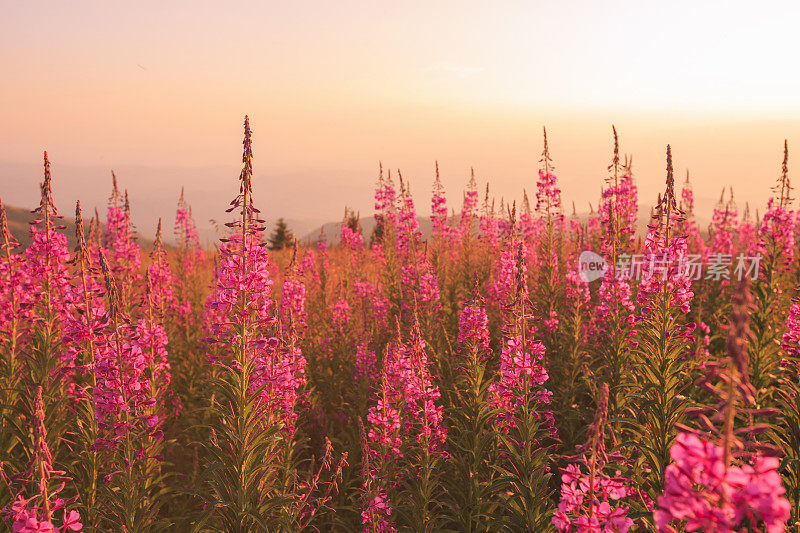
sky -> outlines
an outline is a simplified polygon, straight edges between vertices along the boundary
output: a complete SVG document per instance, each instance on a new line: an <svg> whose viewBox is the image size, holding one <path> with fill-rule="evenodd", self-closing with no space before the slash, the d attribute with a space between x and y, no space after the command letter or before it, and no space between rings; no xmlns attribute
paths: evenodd
<svg viewBox="0 0 800 533"><path fill-rule="evenodd" d="M497 198L520 199L523 189L534 190L543 126L547 127L551 150L567 207L574 200L580 212L596 204L611 156L611 125L617 125L623 152L632 154L642 203L651 203L663 187L666 143L671 143L678 172L690 171L699 207L710 212L723 186L732 185L739 203L764 204L781 166L783 139L800 140L800 68L794 56L800 48L800 5L793 2L639 1L488 2L475 0L238 2L234 5L199 1L74 2L0 2L0 198L12 205L36 205L43 150L47 149L53 166L55 198L63 213L71 213L76 199L101 208L109 194L111 168L131 195L134 220L143 234L152 232L160 215L170 222L182 186L201 228L224 216L224 208L237 191L243 116L249 114L254 132L255 201L270 221L283 215L301 229L340 218L346 205L369 216L378 164L403 172L417 198L419 214L428 215L434 164L438 159L451 206L458 205L471 168Z"/></svg>

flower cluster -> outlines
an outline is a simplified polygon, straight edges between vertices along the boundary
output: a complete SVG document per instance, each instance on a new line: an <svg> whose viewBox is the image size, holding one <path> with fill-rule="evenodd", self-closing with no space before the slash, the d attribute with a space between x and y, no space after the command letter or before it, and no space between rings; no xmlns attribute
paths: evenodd
<svg viewBox="0 0 800 533"><path fill-rule="evenodd" d="M0 339L4 346L8 345L8 352L12 353L11 346L16 344L16 338L20 333L17 328L19 323L30 316L34 293L31 289L31 281L27 271L25 259L22 255L14 252L19 245L9 230L5 208L0 201L0 230L2 241L0 245L0 251L3 255L0 259Z"/></svg>
<svg viewBox="0 0 800 533"><path fill-rule="evenodd" d="M489 346L490 337L488 327L488 316L485 308L478 305L468 305L460 313L458 335L457 340L459 344L467 346L469 350L475 350L479 353L485 353Z"/></svg>
<svg viewBox="0 0 800 533"><path fill-rule="evenodd" d="M536 211L542 214L546 214L552 216L560 216L561 204L561 191L557 184L557 178L553 173L540 170L538 175L536 199Z"/></svg>
<svg viewBox="0 0 800 533"><path fill-rule="evenodd" d="M122 438L141 429L139 422L143 422L144 427L154 427L158 422L158 417L149 413L156 400L150 396L150 380L147 376L148 361L133 328L126 325L109 323L111 332L105 336L105 341L96 346L94 371L95 375L94 399L95 415L101 430L108 435L97 442L97 446L114 446Z"/></svg>
<svg viewBox="0 0 800 533"><path fill-rule="evenodd" d="M420 297L422 302L438 302L440 298L440 290L437 275L430 273L425 273L420 276L420 289L419 287Z"/></svg>
<svg viewBox="0 0 800 533"><path fill-rule="evenodd" d="M351 317L350 313L352 309L346 299L340 299L333 305L332 312L332 320L335 327L342 329L349 323Z"/></svg>
<svg viewBox="0 0 800 533"><path fill-rule="evenodd" d="M758 251L765 255L775 255L779 262L778 266L783 270L787 269L794 259L795 229L795 217L792 211L780 203L776 202L774 198L770 198L768 202L767 211L764 215L758 232L759 240Z"/></svg>
<svg viewBox="0 0 800 533"><path fill-rule="evenodd" d="M598 207L599 221L604 229L601 249L604 256L610 259L615 253L626 253L634 244L636 236L636 225L638 217L638 191L631 174L627 173L603 189L600 202Z"/></svg>
<svg viewBox="0 0 800 533"><path fill-rule="evenodd" d="M664 494L658 498L658 508L654 515L658 530L663 532L676 531L679 525L689 531L697 530L725 532L741 531L743 527L758 528L763 526L768 533L784 531L790 508L778 471L779 459L755 455L750 463L737 466L726 466L722 447L688 433L680 433L670 452L673 462L666 470L666 484Z"/></svg>
<svg viewBox="0 0 800 533"><path fill-rule="evenodd" d="M558 508L553 517L553 523L559 531L603 531L619 533L626 533L633 527L634 521L628 516L630 508L622 503L625 498L635 494L628 486L629 480L621 477L619 472L614 478L601 473L594 476L584 472L575 464L571 464L566 467L561 477L562 482L561 495Z"/></svg>
<svg viewBox="0 0 800 533"><path fill-rule="evenodd" d="M374 427L369 430L369 437L382 443L390 448L392 453L398 456L402 455L401 446L407 437L411 436L417 442L423 442L433 450L440 449L446 438L446 431L442 423L443 412L441 406L436 404L440 397L439 389L430 380L427 358L425 351L425 342L417 337L410 347L404 344L393 344L389 351L381 373L381 388L378 392L377 404L369 409L367 419Z"/></svg>
<svg viewBox="0 0 800 533"><path fill-rule="evenodd" d="M369 385L373 384L377 378L376 359L376 355L374 351L370 349L366 343L360 343L357 348L355 359L355 376L358 381L367 383Z"/></svg>
<svg viewBox="0 0 800 533"><path fill-rule="evenodd" d="M113 203L108 207L104 247L109 253L109 262L113 272L118 279L130 285L138 278L137 271L141 265L140 250L136 242L128 210Z"/></svg>
<svg viewBox="0 0 800 533"><path fill-rule="evenodd" d="M182 255L182 262L181 267L188 273L193 273L200 267L204 265L206 258L205 253L200 242L195 222L193 218L191 209L184 199L184 194L182 189L175 215L174 231L177 242L180 243Z"/></svg>
<svg viewBox="0 0 800 533"><path fill-rule="evenodd" d="M735 203L733 202L732 191L731 192L731 197L728 202L724 202L724 189L723 194L713 212L711 225L709 230L713 237L709 252L713 254L731 255L734 250L734 233L738 215Z"/></svg>
<svg viewBox="0 0 800 533"><path fill-rule="evenodd" d="M280 314L282 322L287 325L295 328L299 331L305 330L307 313L306 308L306 289L305 284L301 281L289 278L284 281L282 288L280 308Z"/></svg>
<svg viewBox="0 0 800 533"><path fill-rule="evenodd" d="M384 217L384 222L393 226L397 224L396 203L396 191L392 182L390 171L388 175L388 179L384 180L383 173L383 167L381 166L379 177L378 186L375 192L375 202L374 206L377 217Z"/></svg>
<svg viewBox="0 0 800 533"><path fill-rule="evenodd" d="M645 240L645 260L643 264L642 278L639 288L638 300L640 305L645 306L652 297L660 292L664 292L669 295L670 305L684 313L689 313L691 300L694 294L691 288L692 278L683 274L680 267L680 262L674 263L669 258L686 256L687 248L685 239L681 237L675 238L667 243L652 229Z"/></svg>
<svg viewBox="0 0 800 533"><path fill-rule="evenodd" d="M496 384L491 384L490 397L493 404L500 412L498 419L502 426L513 424L513 418L521 407L532 402L539 404L550 404L553 393L541 386L549 379L547 371L542 364L545 354L544 344L532 340L532 335L526 340L519 334L508 339L500 354L499 378ZM555 422L552 411L544 410L536 413L543 419L543 424L551 434L556 435Z"/></svg>
<svg viewBox="0 0 800 533"><path fill-rule="evenodd" d="M356 251L364 247L364 238L360 231L355 230L345 223L341 227L341 243L352 251Z"/></svg>
<svg viewBox="0 0 800 533"><path fill-rule="evenodd" d="M474 172L472 172L467 190L464 195L461 213L461 219L460 234L462 239L470 236L472 232L472 226L473 220L479 199Z"/></svg>
<svg viewBox="0 0 800 533"><path fill-rule="evenodd" d="M782 345L790 357L797 358L800 356L800 300L793 299L787 321L787 331L783 334L782 341Z"/></svg>
<svg viewBox="0 0 800 533"><path fill-rule="evenodd" d="M361 512L362 520L362 524L370 524L370 532L379 533L389 533L396 530L394 526L389 519L393 510L388 496L385 490L381 488L377 488L376 493L373 498L369 500L367 507Z"/></svg>
<svg viewBox="0 0 800 533"><path fill-rule="evenodd" d="M448 223L448 213L445 194L439 175L439 167L437 161L435 179L431 201L431 218L433 229L433 235L439 239L448 240L451 236L451 228Z"/></svg>
<svg viewBox="0 0 800 533"><path fill-rule="evenodd" d="M524 242L511 240L503 249L497 263L491 295L491 301L496 305L502 307L506 306L513 301L528 294L527 281L527 263L520 260L526 255L526 248Z"/></svg>

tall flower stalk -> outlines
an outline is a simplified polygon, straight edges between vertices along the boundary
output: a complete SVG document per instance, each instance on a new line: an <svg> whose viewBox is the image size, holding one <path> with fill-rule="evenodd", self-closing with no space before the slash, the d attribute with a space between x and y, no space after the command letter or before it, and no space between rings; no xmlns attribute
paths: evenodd
<svg viewBox="0 0 800 533"><path fill-rule="evenodd" d="M238 211L239 219L227 225L236 232L222 242L214 292L209 297L208 308L223 315L222 322L212 325L213 341L222 344L222 354L214 362L216 374L213 380L214 402L210 407L214 421L211 426L210 444L206 446L210 492L206 496L205 510L198 523L201 528L223 528L229 531L247 531L255 527L296 529L302 527L309 514L296 493L298 482L293 457L296 390L302 385L304 361L294 346L283 343L279 335L277 311L271 296L272 282L266 244L260 241L263 226L252 200L252 143L249 119L245 116L243 162L239 194L231 203L230 211Z"/></svg>
<svg viewBox="0 0 800 533"><path fill-rule="evenodd" d="M639 310L636 339L637 345L633 353L634 367L628 379L629 405L631 420L629 438L630 453L638 457L637 467L641 471L637 481L652 500L661 492L664 485L665 470L670 461L670 449L677 434L676 425L684 420L688 402L687 394L690 383L687 362L684 354L687 349L687 336L693 329L686 322L685 315L689 310L692 296L691 279L680 269L686 253L685 238L674 235L674 228L681 215L676 204L671 148L667 145L667 180L665 192L656 208L656 216L650 226L645 243L645 262L638 294Z"/></svg>
<svg viewBox="0 0 800 533"><path fill-rule="evenodd" d="M95 280L100 273L92 269L90 251L85 238L81 206L79 201L76 206L75 221L77 242L73 262L78 280L71 287L67 297L67 313L65 317L65 331L66 357L73 364L77 399L78 429L77 469L75 473L81 499L80 503L89 528L94 528L98 523L100 500L99 490L101 462L99 451L94 445L100 437L99 429L93 403L95 390L97 386L95 360L99 348L104 343L108 317L103 302L103 287Z"/></svg>
<svg viewBox="0 0 800 533"><path fill-rule="evenodd" d="M95 379L94 396L95 415L101 435L92 446L103 454L104 473L103 521L110 526L131 531L148 530L158 524L158 514L161 503L159 488L157 484L160 443L164 433L159 429L159 416L152 411L155 403L148 368L147 347L133 323L123 310L119 287L105 255L101 252L100 263L106 286L107 326L104 342L97 344L94 366Z"/></svg>
<svg viewBox="0 0 800 533"><path fill-rule="evenodd" d="M48 419L53 421L48 430L48 444L55 457L61 458L63 436L67 430L66 402L62 401L70 383L64 378L69 372L69 364L65 364L62 354L64 339L64 324L66 309L66 297L69 291L69 279L68 262L70 258L66 236L60 231L63 227L52 197L52 179L50 162L45 151L44 156L44 178L40 186L41 194L40 205L34 212L35 218L30 227L31 244L25 251L26 278L30 281L27 290L38 297L31 297L29 322L24 326L29 330L30 340L21 354L24 362L20 385L25 389L42 388L44 410ZM27 416L33 419L34 413L28 412Z"/></svg>
<svg viewBox="0 0 800 533"><path fill-rule="evenodd" d="M773 189L777 196L770 199L758 232L758 263L754 273L746 272L747 277L754 278L753 289L755 305L752 332L749 347L751 380L758 392L757 401L759 405L771 406L773 401L770 392L774 390L775 378L778 374L781 357L779 346L786 317L786 310L790 295L785 289L790 267L794 259L794 227L795 215L791 208L791 187L788 170L788 144L785 143L780 175Z"/></svg>
<svg viewBox="0 0 800 533"><path fill-rule="evenodd" d="M609 172L598 208L599 240L601 254L607 262L608 267L602 279L598 292L598 300L593 314L592 329L601 340L598 344L596 357L600 375L610 386L609 410L612 423L616 425L616 420L624 409L624 394L622 394L631 362L630 358L631 336L635 333L634 326L636 321L633 297L633 273L626 269L624 259L630 259L633 249L638 208L637 201L637 189L633 181L630 163L624 165L620 158L619 140L616 129L612 127L614 143L612 163L607 167Z"/></svg>

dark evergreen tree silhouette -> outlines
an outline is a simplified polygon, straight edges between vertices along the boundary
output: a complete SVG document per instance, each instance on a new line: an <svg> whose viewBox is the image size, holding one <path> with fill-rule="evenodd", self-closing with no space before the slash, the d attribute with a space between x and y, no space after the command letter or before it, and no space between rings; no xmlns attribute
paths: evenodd
<svg viewBox="0 0 800 533"><path fill-rule="evenodd" d="M293 244L295 238L292 232L283 218L279 218L271 235L269 238L269 248L272 250L280 250L286 248L290 248Z"/></svg>
<svg viewBox="0 0 800 533"><path fill-rule="evenodd" d="M376 215L376 223L371 236L370 242L370 246L375 243L381 244L383 242L384 232L384 227L385 225L383 215Z"/></svg>

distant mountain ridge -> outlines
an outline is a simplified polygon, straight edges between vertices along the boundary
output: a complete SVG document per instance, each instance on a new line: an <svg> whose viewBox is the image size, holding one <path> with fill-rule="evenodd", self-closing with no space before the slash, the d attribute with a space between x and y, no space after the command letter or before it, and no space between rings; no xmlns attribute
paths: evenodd
<svg viewBox="0 0 800 533"><path fill-rule="evenodd" d="M8 222L9 230L13 236L17 239L23 249L30 245L31 241L30 234L30 225L37 217L31 210L14 206L5 205ZM75 233L75 223L74 216L64 216L60 214L63 218L58 219L57 224L66 228L62 230L67 237L70 250L74 249L77 244ZM152 248L154 241L138 236L137 241L142 248ZM84 229L88 231L90 216L84 215ZM105 230L105 224L101 222L101 230Z"/></svg>

